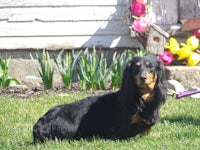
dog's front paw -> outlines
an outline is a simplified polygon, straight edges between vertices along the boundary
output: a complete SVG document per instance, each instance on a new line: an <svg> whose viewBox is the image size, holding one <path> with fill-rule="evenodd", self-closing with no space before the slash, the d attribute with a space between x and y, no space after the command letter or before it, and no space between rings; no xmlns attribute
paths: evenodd
<svg viewBox="0 0 200 150"><path fill-rule="evenodd" d="M160 118L159 120L159 117L151 117L148 119L144 121L149 125L155 124L159 122Z"/></svg>
<svg viewBox="0 0 200 150"><path fill-rule="evenodd" d="M142 118L138 115L133 115L131 119L131 123L134 124L144 122L144 119Z"/></svg>
<svg viewBox="0 0 200 150"><path fill-rule="evenodd" d="M149 129L144 131L139 135L143 136L148 135L151 133L151 129Z"/></svg>
<svg viewBox="0 0 200 150"><path fill-rule="evenodd" d="M149 125L155 124L151 121L147 120L147 122L145 119L145 123Z"/></svg>

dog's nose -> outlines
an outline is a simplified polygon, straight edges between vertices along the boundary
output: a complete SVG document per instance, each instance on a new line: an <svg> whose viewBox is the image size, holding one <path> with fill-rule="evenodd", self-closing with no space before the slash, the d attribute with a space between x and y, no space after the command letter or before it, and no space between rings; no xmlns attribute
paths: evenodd
<svg viewBox="0 0 200 150"><path fill-rule="evenodd" d="M140 79L144 84L146 81L146 76L141 76Z"/></svg>

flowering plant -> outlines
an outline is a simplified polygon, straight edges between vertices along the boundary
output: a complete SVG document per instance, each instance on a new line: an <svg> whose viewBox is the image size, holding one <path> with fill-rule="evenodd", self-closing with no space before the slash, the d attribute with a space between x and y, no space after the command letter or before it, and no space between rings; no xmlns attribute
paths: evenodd
<svg viewBox="0 0 200 150"><path fill-rule="evenodd" d="M132 28L136 31L141 32L139 33L144 32L150 27L150 19L149 18L141 17L135 20L134 21L132 25Z"/></svg>
<svg viewBox="0 0 200 150"><path fill-rule="evenodd" d="M148 16L147 18L148 10L149 5L147 5L147 0L133 0L133 2L131 4L131 10L132 16L134 19L132 25L133 30L134 30L140 33L144 32L148 29L149 29L151 22L151 20Z"/></svg>
<svg viewBox="0 0 200 150"><path fill-rule="evenodd" d="M200 40L200 29L198 29L194 31L193 34L194 36Z"/></svg>
<svg viewBox="0 0 200 150"><path fill-rule="evenodd" d="M158 56L158 59L162 61L164 64L165 65L167 65L171 63L174 59L174 57L172 53L167 51L164 52Z"/></svg>
<svg viewBox="0 0 200 150"><path fill-rule="evenodd" d="M198 49L199 47L199 40L196 36L192 35L194 36L190 36L186 41L186 43L178 43L176 39L172 37L169 39L169 43L166 43L164 46L166 49L163 54L159 55L159 57L158 58L166 65L170 64L174 59L173 60L172 56L176 57L178 61L186 60L187 62L187 66L194 66L200 63L200 54Z"/></svg>
<svg viewBox="0 0 200 150"><path fill-rule="evenodd" d="M133 1L131 5L131 10L133 14L139 17L146 14L146 7L144 3L143 2L139 3L137 1Z"/></svg>

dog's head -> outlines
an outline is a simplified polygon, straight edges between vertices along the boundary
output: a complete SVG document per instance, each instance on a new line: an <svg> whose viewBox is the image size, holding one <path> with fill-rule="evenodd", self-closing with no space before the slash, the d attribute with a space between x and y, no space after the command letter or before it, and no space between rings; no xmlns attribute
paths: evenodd
<svg viewBox="0 0 200 150"><path fill-rule="evenodd" d="M151 56L147 56L145 57L136 57L132 60L131 65L132 66L131 68L133 72L133 78L134 82L138 87L142 89L146 89L153 90L159 77L161 74L162 67L160 62L156 60L157 59Z"/></svg>
<svg viewBox="0 0 200 150"><path fill-rule="evenodd" d="M162 101L164 102L166 97L166 91L167 91L163 65L162 62L158 61L156 57L157 56L149 55L151 56L139 57L135 57L130 61L127 63L124 71L121 88L120 90L123 95L128 95L127 99L134 99L134 97L139 97L141 93L147 96L151 96L147 94L153 93L156 96Z"/></svg>

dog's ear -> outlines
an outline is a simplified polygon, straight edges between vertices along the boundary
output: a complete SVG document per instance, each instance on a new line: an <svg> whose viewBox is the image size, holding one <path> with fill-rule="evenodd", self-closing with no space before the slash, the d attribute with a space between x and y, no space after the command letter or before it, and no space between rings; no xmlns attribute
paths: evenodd
<svg viewBox="0 0 200 150"><path fill-rule="evenodd" d="M123 73L122 81L121 85L121 89L124 89L128 87L129 86L131 86L130 82L131 83L130 81L133 80L132 73L131 65L132 67L131 62L130 60L126 65Z"/></svg>
<svg viewBox="0 0 200 150"><path fill-rule="evenodd" d="M135 93L134 89L135 85L133 75L133 68L132 66L133 62L131 61L129 61L126 65L124 70L122 79L121 86L119 92L118 100L121 106L126 106L131 104L132 102L133 104L134 96L137 96L133 93Z"/></svg>
<svg viewBox="0 0 200 150"><path fill-rule="evenodd" d="M156 85L156 93L161 100L161 102L163 102L164 104L167 94L167 84L165 74L163 63L159 61L157 61L158 65L157 66L157 73L158 77Z"/></svg>

